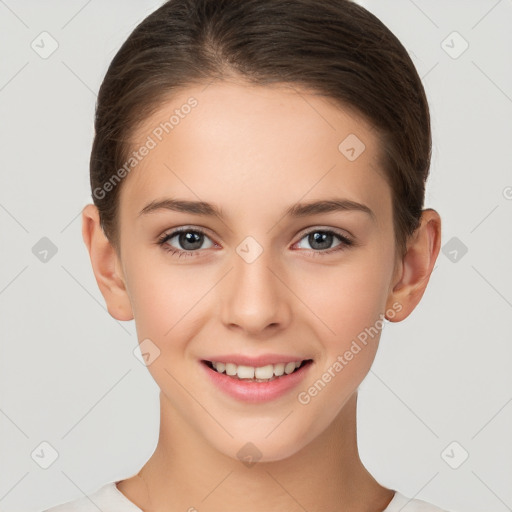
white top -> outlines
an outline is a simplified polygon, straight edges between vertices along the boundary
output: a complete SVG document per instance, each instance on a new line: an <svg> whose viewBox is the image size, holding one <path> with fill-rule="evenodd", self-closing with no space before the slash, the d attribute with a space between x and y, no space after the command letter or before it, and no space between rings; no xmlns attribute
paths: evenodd
<svg viewBox="0 0 512 512"><path fill-rule="evenodd" d="M116 487L115 482L108 482L92 494L53 507L42 512L98 512L99 509L103 512L144 512L132 502ZM383 512L450 512L437 507L424 501L415 499L410 499L396 491L394 497Z"/></svg>

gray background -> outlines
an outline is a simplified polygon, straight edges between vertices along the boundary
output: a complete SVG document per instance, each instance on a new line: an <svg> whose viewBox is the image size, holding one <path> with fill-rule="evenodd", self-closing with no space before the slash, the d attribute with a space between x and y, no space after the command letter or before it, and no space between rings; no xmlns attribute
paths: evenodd
<svg viewBox="0 0 512 512"><path fill-rule="evenodd" d="M89 258L81 238L80 209L91 200L87 177L96 93L112 57L136 24L160 5L160 1L83 0L47 2L0 0L0 127L1 161L0 215L1 249L0 282L1 342L0 373L0 509L5 512L35 511L82 496L107 482L134 475L155 449L159 428L158 388L135 354L137 341L133 322L118 322L109 316L91 270ZM374 366L360 388L359 439L362 460L378 481L401 492L461 512L512 510L512 347L510 329L512 314L512 227L512 0L435 1L405 0L365 0L360 2L386 23L408 49L423 80L431 106L433 129L433 159L425 206L436 208L443 218L443 246L423 300L411 316L401 323L386 325ZM54 54L40 56L58 43Z"/></svg>

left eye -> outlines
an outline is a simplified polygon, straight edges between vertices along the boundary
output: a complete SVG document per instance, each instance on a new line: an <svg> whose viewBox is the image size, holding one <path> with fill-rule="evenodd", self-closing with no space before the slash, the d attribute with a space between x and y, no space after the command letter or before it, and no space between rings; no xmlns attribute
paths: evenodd
<svg viewBox="0 0 512 512"><path fill-rule="evenodd" d="M340 250L347 246L352 245L352 241L346 237L332 230L324 230L316 229L306 234L301 240L307 239L307 241L313 249L319 249L324 253L328 252L329 253L335 250ZM335 237L341 242L333 247L330 247Z"/></svg>

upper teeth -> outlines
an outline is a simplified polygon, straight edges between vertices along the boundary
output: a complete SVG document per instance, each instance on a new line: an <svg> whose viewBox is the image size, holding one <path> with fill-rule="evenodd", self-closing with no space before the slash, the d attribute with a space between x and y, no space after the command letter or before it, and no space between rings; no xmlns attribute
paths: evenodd
<svg viewBox="0 0 512 512"><path fill-rule="evenodd" d="M217 372L221 373L225 373L230 376L234 376L236 375L241 379L269 379L274 376L282 376L284 373L289 374L301 365L302 361L296 361L298 362L279 363L274 365L272 364L260 367L254 367L242 365L237 365L232 363L212 362L212 365Z"/></svg>

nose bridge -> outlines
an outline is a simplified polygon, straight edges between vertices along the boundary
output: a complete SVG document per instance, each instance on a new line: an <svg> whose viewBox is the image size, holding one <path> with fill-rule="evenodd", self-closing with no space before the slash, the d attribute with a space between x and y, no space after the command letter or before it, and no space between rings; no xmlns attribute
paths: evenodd
<svg viewBox="0 0 512 512"><path fill-rule="evenodd" d="M233 253L233 269L229 280L228 289L224 289L221 298L222 303L223 319L226 325L237 325L245 330L256 331L262 330L269 325L282 325L289 320L289 311L286 296L285 287L275 275L276 271L274 267L279 269L279 264L273 257L272 251L269 247L265 247L252 236L247 236L235 249Z"/></svg>

